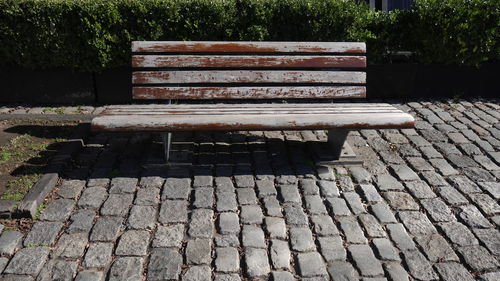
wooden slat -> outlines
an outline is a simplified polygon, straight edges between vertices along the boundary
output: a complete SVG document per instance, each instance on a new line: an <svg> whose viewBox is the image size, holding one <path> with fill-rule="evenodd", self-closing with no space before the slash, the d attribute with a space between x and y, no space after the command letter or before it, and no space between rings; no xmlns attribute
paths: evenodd
<svg viewBox="0 0 500 281"><path fill-rule="evenodd" d="M150 116L159 115L166 115L170 114L175 115L236 115L252 115L256 114L263 115L290 114L298 114L296 115L305 114L311 115L336 114L356 114L379 113L396 113L400 112L396 110L380 111L372 111L368 110L362 111L340 111L322 110L318 110L312 113L308 111L304 110L286 110L264 111L219 111L215 112L209 111L203 111L199 110L195 111L172 111L164 110L166 111L145 112L135 111L108 112L103 112L102 115L146 115Z"/></svg>
<svg viewBox="0 0 500 281"><path fill-rule="evenodd" d="M181 53L353 53L357 54L366 52L366 47L365 43L357 42L246 42L242 41L238 42L233 42L193 41L189 42L177 41L134 41L132 44L132 52Z"/></svg>
<svg viewBox="0 0 500 281"><path fill-rule="evenodd" d="M319 115L328 114L354 114L377 113L404 113L400 110L387 104L381 104L378 106L373 106L370 104L359 104L355 105L343 104L275 104L272 106L260 106L233 104L219 105L215 104L209 105L202 105L153 105L131 106L121 106L109 107L104 110L102 115L198 115L240 115L263 114L271 115L282 114L315 114Z"/></svg>
<svg viewBox="0 0 500 281"><path fill-rule="evenodd" d="M138 68L141 67L164 67L187 68L255 68L316 68L362 68L366 67L366 57L362 56L255 56L237 56L197 55L136 55L132 57L132 67Z"/></svg>
<svg viewBox="0 0 500 281"><path fill-rule="evenodd" d="M237 70L233 71L138 71L133 73L133 84L155 84L172 83L177 84L200 83L324 83L347 84L362 84L366 83L366 73L362 72L348 71L269 71L247 70Z"/></svg>
<svg viewBox="0 0 500 281"><path fill-rule="evenodd" d="M229 109L238 108L246 109L263 108L304 108L308 109L323 108L379 108L394 109L395 107L386 103L368 103L358 102L356 103L258 103L252 104L242 103L230 104L226 103L206 104L145 104L123 105L112 105L106 106L106 109L128 109L132 110L134 109L141 110L174 109L220 109L231 108Z"/></svg>
<svg viewBox="0 0 500 281"><path fill-rule="evenodd" d="M370 113L348 114L323 114L319 119L317 114L287 114L265 115L239 115L237 119L232 115L213 115L203 118L196 115L117 115L101 116L97 117L92 120L92 131L99 131L126 132L132 131L139 132L189 131L196 130L287 130L344 128L347 129L363 129L370 128L374 129L387 128L413 128L414 120L412 116L401 112L396 113L380 113L376 114Z"/></svg>
<svg viewBox="0 0 500 281"><path fill-rule="evenodd" d="M360 86L326 86L304 87L297 87L291 86L289 87L133 87L132 91L134 99L272 99L295 98L362 98L366 97L366 87Z"/></svg>

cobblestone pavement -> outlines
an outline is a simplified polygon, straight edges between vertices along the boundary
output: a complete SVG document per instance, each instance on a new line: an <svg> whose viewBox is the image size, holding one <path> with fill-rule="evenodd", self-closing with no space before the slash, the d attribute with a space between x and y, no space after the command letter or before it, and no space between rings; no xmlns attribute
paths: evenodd
<svg viewBox="0 0 500 281"><path fill-rule="evenodd" d="M4 280L217 280L446 280L500 280L499 260L500 252L500 208L498 202L500 195L500 106L497 101L467 102L435 102L404 103L397 105L417 118L416 129L352 132L348 138L354 149L365 161L363 167L337 167L315 166L311 158L310 141L325 140L324 131L280 132L197 133L192 136L177 134L174 147L177 159L192 159L194 165L165 167L155 164L161 155L161 146L154 135L97 135L90 138L82 152L77 156L58 187L57 196L49 203L27 235L5 230L0 237L0 270Z"/></svg>

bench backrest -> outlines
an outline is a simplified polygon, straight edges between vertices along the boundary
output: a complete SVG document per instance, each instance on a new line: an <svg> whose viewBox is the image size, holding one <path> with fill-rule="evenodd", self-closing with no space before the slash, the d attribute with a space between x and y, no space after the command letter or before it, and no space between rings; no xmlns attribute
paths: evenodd
<svg viewBox="0 0 500 281"><path fill-rule="evenodd" d="M269 99L308 98L314 99L323 98L362 98L366 96L366 74L364 70L366 66L366 47L364 43L348 42L217 42L137 41L132 43L132 65L134 69L132 77L134 99Z"/></svg>

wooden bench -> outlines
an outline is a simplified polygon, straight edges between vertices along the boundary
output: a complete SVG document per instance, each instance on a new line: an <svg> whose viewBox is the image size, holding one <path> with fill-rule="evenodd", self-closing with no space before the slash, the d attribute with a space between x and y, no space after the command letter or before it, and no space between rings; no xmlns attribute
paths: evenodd
<svg viewBox="0 0 500 281"><path fill-rule="evenodd" d="M410 128L414 126L414 118L389 104L373 103L325 103L317 102L325 99L366 98L365 43L326 42L144 42L132 42L133 98L145 100L212 100L201 104L162 104L110 106L92 121L92 131L97 132L164 132L166 156L168 162L171 132L183 131L246 130L294 130L327 129L331 160L339 160L349 130L393 128ZM229 100L238 99L238 103L213 104L213 100ZM287 100L287 103L270 103L254 102L262 100Z"/></svg>

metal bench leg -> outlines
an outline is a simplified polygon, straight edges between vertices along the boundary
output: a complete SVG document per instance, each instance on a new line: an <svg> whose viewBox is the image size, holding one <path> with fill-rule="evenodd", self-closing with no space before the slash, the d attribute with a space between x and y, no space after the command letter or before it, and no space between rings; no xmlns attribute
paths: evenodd
<svg viewBox="0 0 500 281"><path fill-rule="evenodd" d="M168 132L170 133L162 133L163 142L164 150L164 154L166 163L170 162L169 161L170 151L171 145L171 141L172 133Z"/></svg>
<svg viewBox="0 0 500 281"><path fill-rule="evenodd" d="M351 148L346 141L349 130L339 129L329 129L328 132L328 138L327 142L314 142L313 156L315 159L317 164L324 165L361 165L362 161L358 159Z"/></svg>
<svg viewBox="0 0 500 281"><path fill-rule="evenodd" d="M332 152L331 151L334 160L339 160L341 156L343 146L346 140L349 131L348 130L338 129L331 129L329 130L328 131L328 143Z"/></svg>

